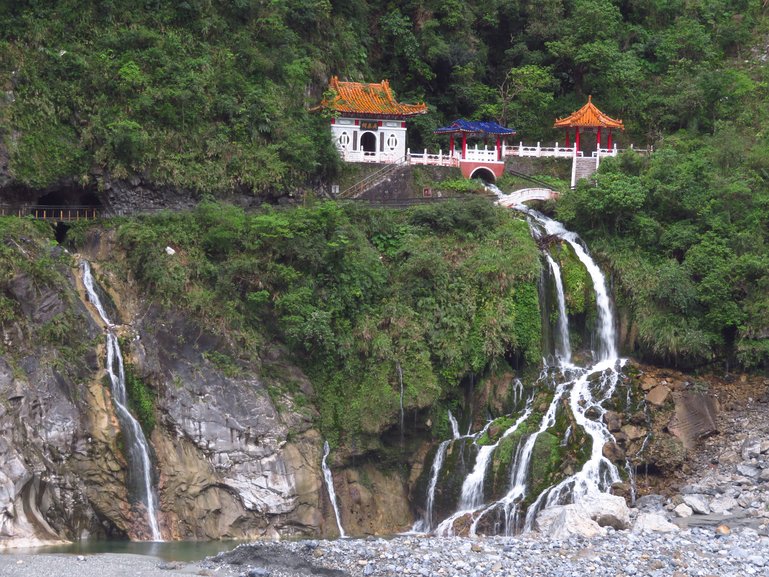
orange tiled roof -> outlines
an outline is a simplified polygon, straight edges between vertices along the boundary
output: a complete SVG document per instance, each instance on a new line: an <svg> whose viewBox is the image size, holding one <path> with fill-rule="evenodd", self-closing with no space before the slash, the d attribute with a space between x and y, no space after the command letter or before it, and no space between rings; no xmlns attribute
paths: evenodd
<svg viewBox="0 0 769 577"><path fill-rule="evenodd" d="M406 117L427 113L427 106L423 102L415 105L398 103L394 98L388 81L384 80L380 83L364 83L339 81L338 77L333 76L328 87L335 93L332 100L325 100L321 102L321 107L330 109L343 114L355 114Z"/></svg>
<svg viewBox="0 0 769 577"><path fill-rule="evenodd" d="M584 106L569 116L555 121L554 128L582 127L591 127L614 128L624 130L624 125L622 120L614 119L601 112L592 102L592 97L589 96L588 101Z"/></svg>

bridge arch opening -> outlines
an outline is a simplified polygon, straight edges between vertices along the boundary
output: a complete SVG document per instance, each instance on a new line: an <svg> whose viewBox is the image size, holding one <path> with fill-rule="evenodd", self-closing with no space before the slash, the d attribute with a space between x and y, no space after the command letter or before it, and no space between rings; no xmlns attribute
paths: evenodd
<svg viewBox="0 0 769 577"><path fill-rule="evenodd" d="M494 174L490 169L483 167L478 167L471 172L470 179L477 178L487 183L495 184L496 178Z"/></svg>

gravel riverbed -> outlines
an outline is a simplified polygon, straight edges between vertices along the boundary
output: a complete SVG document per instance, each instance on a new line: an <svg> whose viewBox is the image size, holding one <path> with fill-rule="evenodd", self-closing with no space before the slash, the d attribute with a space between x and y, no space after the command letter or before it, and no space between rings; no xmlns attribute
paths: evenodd
<svg viewBox="0 0 769 577"><path fill-rule="evenodd" d="M360 540L283 542L248 544L198 563L165 562L146 556L106 554L89 556L0 554L0 574L4 577L35 577L43 575L54 577L120 577L124 576L167 577L178 575L265 577L319 576L326 577L400 577L404 576L427 577L437 576L456 577L580 577L587 575L614 577L728 577L769 576L769 537L763 527L736 529L727 535L719 535L713 528L695 528L674 533L639 533L609 530L607 535L591 539L573 538L562 541L550 541L532 537L444 538L406 536L389 539L372 538Z"/></svg>

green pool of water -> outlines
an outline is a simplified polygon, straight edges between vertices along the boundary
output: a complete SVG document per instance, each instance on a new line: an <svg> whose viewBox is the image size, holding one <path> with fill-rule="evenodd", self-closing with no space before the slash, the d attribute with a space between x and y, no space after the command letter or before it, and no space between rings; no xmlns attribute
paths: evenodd
<svg viewBox="0 0 769 577"><path fill-rule="evenodd" d="M135 554L152 556L167 561L194 562L222 552L231 550L243 542L231 540L223 541L180 541L158 542L141 542L97 540L93 541L83 541L71 544L29 548L8 549L5 553L29 553L34 554L57 553L80 555L88 555L104 553Z"/></svg>

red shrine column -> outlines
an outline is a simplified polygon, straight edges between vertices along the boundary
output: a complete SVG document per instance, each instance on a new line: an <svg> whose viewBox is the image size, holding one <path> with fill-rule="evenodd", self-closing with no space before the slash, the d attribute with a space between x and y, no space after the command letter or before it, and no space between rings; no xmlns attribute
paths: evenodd
<svg viewBox="0 0 769 577"><path fill-rule="evenodd" d="M597 129L596 142L596 150L600 150L601 146L601 130L600 125Z"/></svg>
<svg viewBox="0 0 769 577"><path fill-rule="evenodd" d="M611 130L608 131L607 144L607 148L611 149L613 144L612 139L612 134Z"/></svg>
<svg viewBox="0 0 769 577"><path fill-rule="evenodd" d="M466 159L467 143L467 133L463 132L462 135L462 159Z"/></svg>
<svg viewBox="0 0 769 577"><path fill-rule="evenodd" d="M496 150L497 148L497 159L500 160L502 159L501 140L501 136L497 134Z"/></svg>
<svg viewBox="0 0 769 577"><path fill-rule="evenodd" d="M575 141L576 151L579 152L581 151L580 144L580 138L581 130L578 126L575 131Z"/></svg>
<svg viewBox="0 0 769 577"><path fill-rule="evenodd" d="M454 152L454 133L450 134L450 152L449 150L450 156L452 156L453 158Z"/></svg>

